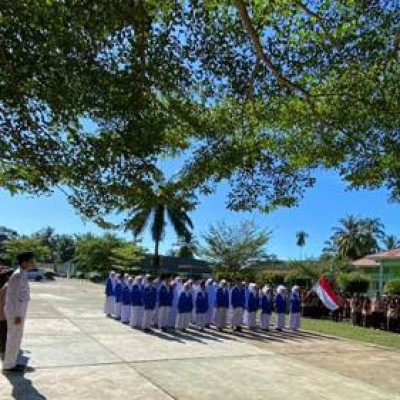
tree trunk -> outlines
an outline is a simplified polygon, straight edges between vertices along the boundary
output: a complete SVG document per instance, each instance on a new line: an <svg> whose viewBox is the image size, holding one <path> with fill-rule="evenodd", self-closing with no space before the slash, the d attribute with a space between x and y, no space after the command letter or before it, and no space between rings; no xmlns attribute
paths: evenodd
<svg viewBox="0 0 400 400"><path fill-rule="evenodd" d="M156 270L158 271L160 265L159 254L159 241L157 240L155 240L155 245L154 254L153 263Z"/></svg>

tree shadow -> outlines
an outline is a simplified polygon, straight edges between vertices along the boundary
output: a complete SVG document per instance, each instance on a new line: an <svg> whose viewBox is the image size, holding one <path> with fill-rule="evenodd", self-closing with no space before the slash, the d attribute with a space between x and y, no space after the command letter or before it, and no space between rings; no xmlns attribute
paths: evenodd
<svg viewBox="0 0 400 400"><path fill-rule="evenodd" d="M47 398L36 389L33 384L31 380L26 378L24 373L12 373L4 375L9 381L12 386L12 398L16 400L47 400ZM34 370L32 368L28 372L33 372Z"/></svg>

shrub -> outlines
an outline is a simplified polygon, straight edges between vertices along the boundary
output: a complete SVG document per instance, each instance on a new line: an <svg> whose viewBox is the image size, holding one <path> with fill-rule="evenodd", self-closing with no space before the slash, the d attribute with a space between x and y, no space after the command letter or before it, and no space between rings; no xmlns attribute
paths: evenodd
<svg viewBox="0 0 400 400"><path fill-rule="evenodd" d="M44 277L49 280L53 280L55 279L55 275L57 275L52 271L49 270L44 272Z"/></svg>
<svg viewBox="0 0 400 400"><path fill-rule="evenodd" d="M400 295L400 279L393 279L388 281L387 281L384 288L384 292L390 295Z"/></svg>
<svg viewBox="0 0 400 400"><path fill-rule="evenodd" d="M93 271L88 274L87 277L90 281L95 283L99 283L104 281L104 274L97 271Z"/></svg>
<svg viewBox="0 0 400 400"><path fill-rule="evenodd" d="M85 278L85 274L83 273L84 272L78 271L76 272L74 277L78 279L83 279Z"/></svg>
<svg viewBox="0 0 400 400"><path fill-rule="evenodd" d="M370 284L370 280L366 276L359 272L352 272L348 273L340 273L337 278L337 284L339 288L340 288L342 292L351 293L363 293L367 292Z"/></svg>

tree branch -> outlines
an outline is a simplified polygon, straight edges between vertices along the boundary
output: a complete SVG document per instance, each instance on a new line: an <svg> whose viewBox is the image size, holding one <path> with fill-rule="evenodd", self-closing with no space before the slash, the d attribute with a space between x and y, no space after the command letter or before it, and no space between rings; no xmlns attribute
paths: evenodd
<svg viewBox="0 0 400 400"><path fill-rule="evenodd" d="M235 0L236 7L238 11L239 16L251 40L255 52L260 61L264 63L275 77L276 77L278 81L287 87L294 92L299 93L304 99L310 100L310 95L308 91L296 83L292 81L289 77L279 71L278 67L274 65L274 64L264 51L260 41L259 35L254 27L243 0Z"/></svg>
<svg viewBox="0 0 400 400"><path fill-rule="evenodd" d="M261 64L257 58L257 61L251 74L250 79L249 85L246 92L246 100L248 100L252 98L253 97L254 89L254 83L256 76L260 69L261 65Z"/></svg>

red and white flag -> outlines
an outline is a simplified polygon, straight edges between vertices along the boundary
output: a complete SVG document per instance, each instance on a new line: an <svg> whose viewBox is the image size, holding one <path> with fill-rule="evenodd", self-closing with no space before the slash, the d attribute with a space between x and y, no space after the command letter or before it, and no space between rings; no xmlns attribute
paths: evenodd
<svg viewBox="0 0 400 400"><path fill-rule="evenodd" d="M325 276L322 276L312 290L317 293L318 296L322 302L329 310L334 311L339 308L340 304L340 299L338 295L334 291Z"/></svg>

